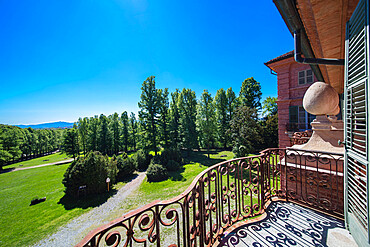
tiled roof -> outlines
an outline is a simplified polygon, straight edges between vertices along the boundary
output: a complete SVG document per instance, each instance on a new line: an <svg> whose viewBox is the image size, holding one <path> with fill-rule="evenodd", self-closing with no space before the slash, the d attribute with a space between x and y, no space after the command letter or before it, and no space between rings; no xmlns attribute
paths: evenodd
<svg viewBox="0 0 370 247"><path fill-rule="evenodd" d="M292 57L293 57L294 53L294 51L289 51L291 52L288 52L275 58L268 61L269 62L263 63L266 65L279 61Z"/></svg>

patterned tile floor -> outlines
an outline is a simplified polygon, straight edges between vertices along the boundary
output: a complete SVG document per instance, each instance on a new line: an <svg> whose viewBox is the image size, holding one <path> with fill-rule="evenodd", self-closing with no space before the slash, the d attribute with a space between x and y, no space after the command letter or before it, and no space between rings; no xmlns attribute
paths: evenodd
<svg viewBox="0 0 370 247"><path fill-rule="evenodd" d="M263 220L243 225L226 234L218 246L226 247L237 246L260 247L271 246L277 247L284 246L313 246L317 247L326 246L347 246L357 246L348 231L344 229L344 222L337 219L293 203L278 201L270 204L267 210L267 216Z"/></svg>

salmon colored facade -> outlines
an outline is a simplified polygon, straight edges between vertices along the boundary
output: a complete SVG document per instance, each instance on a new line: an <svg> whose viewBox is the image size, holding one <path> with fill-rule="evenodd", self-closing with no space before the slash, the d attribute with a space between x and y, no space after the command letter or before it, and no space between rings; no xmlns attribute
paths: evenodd
<svg viewBox="0 0 370 247"><path fill-rule="evenodd" d="M291 51L267 62L264 64L277 74L278 86L278 110L279 142L279 147L283 148L291 146L290 143L290 137L297 131L303 131L311 128L310 123L314 118L314 116L309 114L303 109L302 104L303 97L307 89L313 82L317 81L308 64L301 64L294 61L293 51Z"/></svg>

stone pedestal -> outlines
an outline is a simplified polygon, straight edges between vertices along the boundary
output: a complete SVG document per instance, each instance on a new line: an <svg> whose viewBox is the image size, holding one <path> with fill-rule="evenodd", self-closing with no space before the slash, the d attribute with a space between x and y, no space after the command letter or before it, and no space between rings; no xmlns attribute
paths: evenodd
<svg viewBox="0 0 370 247"><path fill-rule="evenodd" d="M291 149L287 149L287 154L281 162L282 188L287 191L288 198L304 202L332 212L343 213L343 208L344 192L343 185L343 159L344 147L339 146L338 141L343 141L344 136L343 125L343 121L339 120L335 117L340 111L338 104L339 100L337 92L328 84L321 82L315 82L306 92L303 101L303 107L310 113L317 116L315 120L311 123L313 134L307 143L300 145L294 145Z"/></svg>

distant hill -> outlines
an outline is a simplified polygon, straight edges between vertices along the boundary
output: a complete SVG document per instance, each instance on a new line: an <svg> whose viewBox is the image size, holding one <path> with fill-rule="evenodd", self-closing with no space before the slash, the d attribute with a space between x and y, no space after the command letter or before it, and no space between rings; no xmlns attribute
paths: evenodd
<svg viewBox="0 0 370 247"><path fill-rule="evenodd" d="M30 127L34 129L38 129L53 128L71 128L73 127L73 123L59 121L57 122L43 123L39 124L27 125L14 125L22 128L26 128Z"/></svg>

